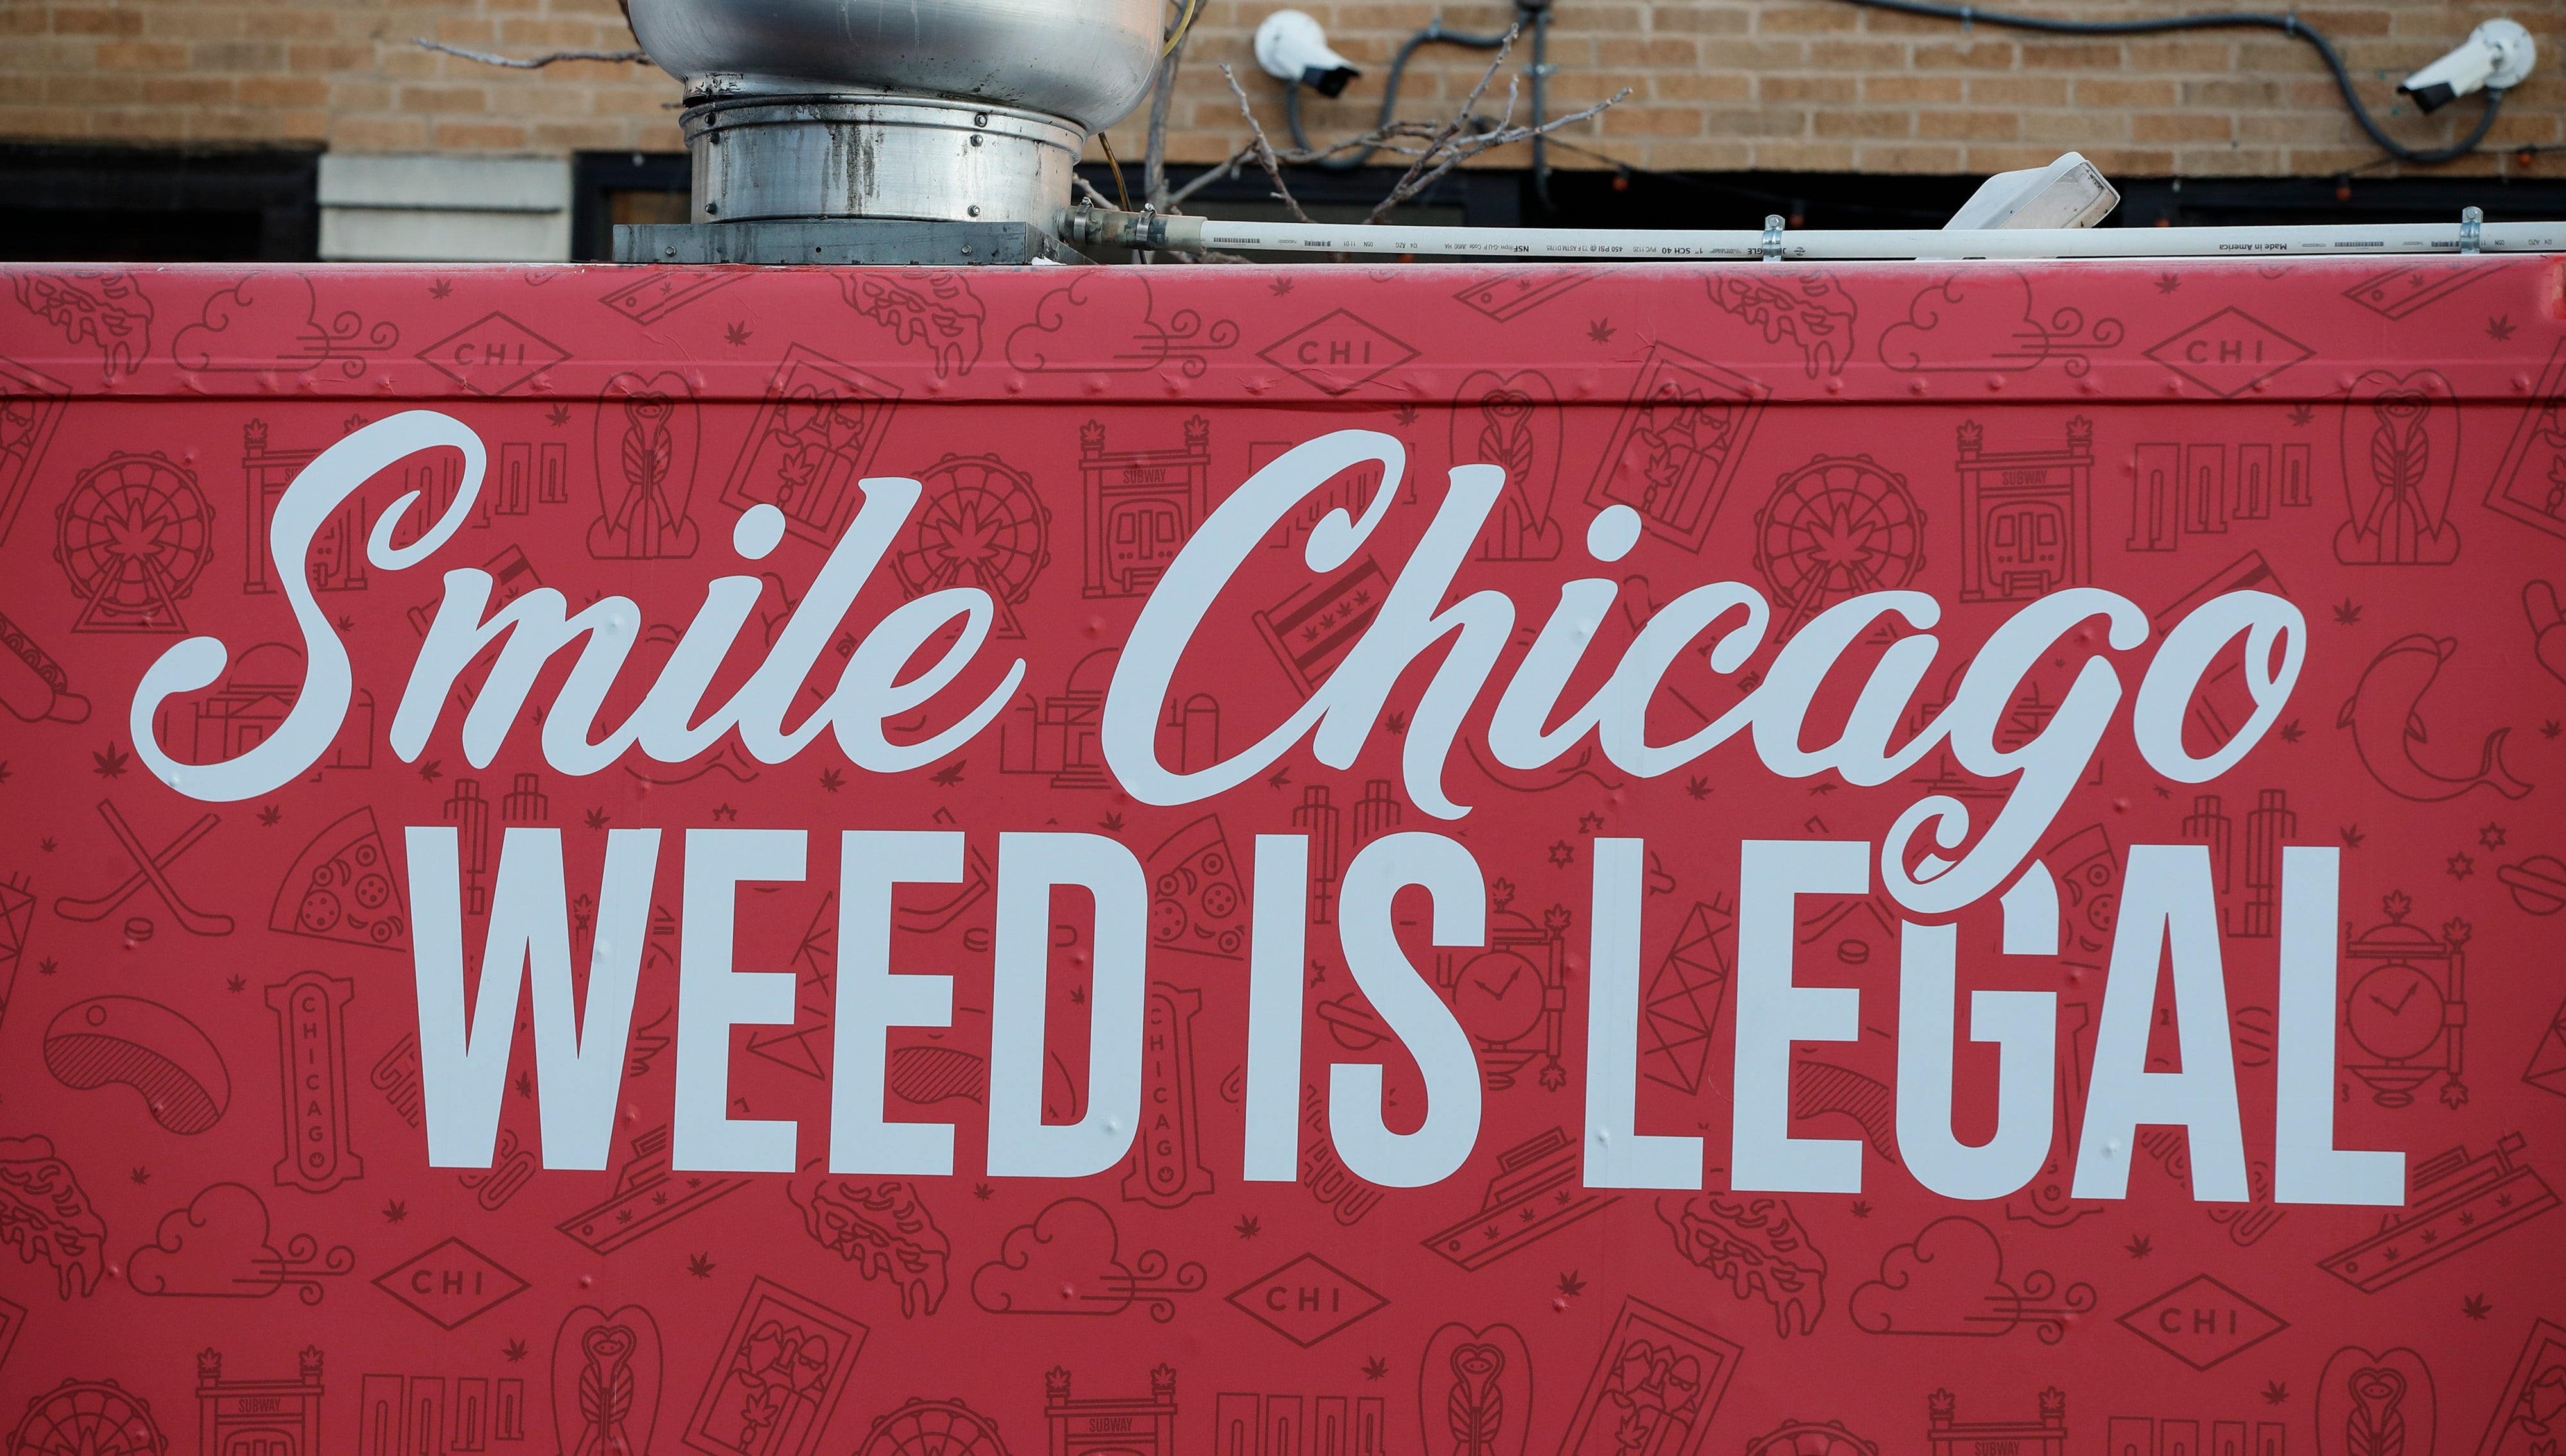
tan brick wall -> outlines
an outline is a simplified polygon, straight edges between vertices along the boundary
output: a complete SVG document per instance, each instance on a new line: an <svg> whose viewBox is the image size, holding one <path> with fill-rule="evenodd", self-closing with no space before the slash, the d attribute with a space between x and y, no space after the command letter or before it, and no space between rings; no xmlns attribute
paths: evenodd
<svg viewBox="0 0 2566 1456"><path fill-rule="evenodd" d="M1551 43L1554 110L1575 111L1629 87L1624 105L1564 135L1558 166L1605 165L1589 152L1650 168L1970 173L2037 164L2072 146L2117 175L2324 175L2377 162L2311 49L2273 32L2212 32L2119 41L2041 36L1895 16L1825 0L1560 0ZM651 67L576 63L533 74L504 71L414 49L412 36L521 55L558 48L617 50L633 45L613 0L463 0L437 5L341 0L0 0L0 136L202 144L323 143L336 150L554 153L585 149L676 150L675 84ZM2509 13L2539 35L2542 67L2508 102L2487 152L2447 170L2566 176L2566 152L2517 158L2519 145L2566 143L2566 8L2555 1L2397 4L2303 8L2302 17L2335 37L2374 111L2409 144L2438 144L2476 119L2478 102L2462 101L2436 118L2396 115L2395 80L2447 49L2480 20ZM1269 1L1206 0L1187 53L1169 152L1177 161L1213 161L1246 138L1217 62L1235 68L1271 133L1283 133L1275 84L1254 71L1247 38ZM1314 136L1333 138L1370 123L1387 58L1436 11L1427 3L1309 4L1340 51L1371 70L1342 100L1305 109ZM1408 74L1403 114L1440 116L1479 76L1485 54L1429 46ZM2099 20L2181 12L2179 0L2047 0L2040 13ZM1498 30L1511 11L1482 3L1443 11L1454 28ZM1142 153L1140 117L1112 133L1127 162ZM1488 160L1521 166L1521 149Z"/></svg>
<svg viewBox="0 0 2566 1456"><path fill-rule="evenodd" d="M566 63L541 72L508 71L419 50L413 37L521 56L559 49L618 51L635 46L615 0L461 0L444 4L374 3L370 0L0 0L0 137L196 144L321 143L336 151L553 153L595 149L681 150L675 119L676 84L650 66Z"/></svg>

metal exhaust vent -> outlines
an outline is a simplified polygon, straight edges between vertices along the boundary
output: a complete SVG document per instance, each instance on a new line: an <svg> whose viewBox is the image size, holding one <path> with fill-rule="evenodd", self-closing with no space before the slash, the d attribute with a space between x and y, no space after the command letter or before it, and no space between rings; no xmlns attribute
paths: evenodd
<svg viewBox="0 0 2566 1456"><path fill-rule="evenodd" d="M653 60L684 83L686 108L680 120L692 162L691 224L721 227L721 235L680 237L670 226L632 230L631 261L816 261L809 248L774 246L786 238L848 238L848 230L759 227L757 257L740 256L747 224L805 224L845 220L965 225L963 232L874 228L864 235L935 240L926 250L951 252L972 236L985 240L978 255L936 261L1024 261L989 257L986 249L1030 228L1047 242L1051 219L1070 202L1073 170L1088 135L1125 117L1146 94L1158 53L1159 0L631 0L632 27ZM850 256L829 261L902 261Z"/></svg>

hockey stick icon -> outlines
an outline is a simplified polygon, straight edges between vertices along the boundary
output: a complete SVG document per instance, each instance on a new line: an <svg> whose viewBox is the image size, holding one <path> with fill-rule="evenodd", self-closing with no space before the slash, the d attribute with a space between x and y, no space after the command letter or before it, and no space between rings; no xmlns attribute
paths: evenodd
<svg viewBox="0 0 2566 1456"><path fill-rule="evenodd" d="M103 919L147 882L155 889L184 929L197 935L216 936L230 934L235 924L231 916L197 910L186 902L166 875L166 868L220 823L218 815L204 814L156 856L147 851L111 801L102 800L97 807L116 837L136 865L138 870L106 894L93 899L56 898L54 912L68 919L91 922Z"/></svg>

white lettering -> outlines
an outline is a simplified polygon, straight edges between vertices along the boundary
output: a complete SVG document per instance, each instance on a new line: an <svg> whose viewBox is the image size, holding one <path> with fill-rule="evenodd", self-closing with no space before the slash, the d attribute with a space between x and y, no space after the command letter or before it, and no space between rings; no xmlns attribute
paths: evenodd
<svg viewBox="0 0 2566 1456"><path fill-rule="evenodd" d="M1411 1133L1392 1133L1385 1120L1384 1068L1376 1063L1333 1063L1329 1080L1329 1125L1338 1154L1358 1177L1389 1187L1418 1187L1437 1182L1459 1169L1475 1144L1481 1120L1481 1081L1475 1053L1452 1011L1399 947L1392 910L1398 892L1413 884L1427 889L1431 906L1430 942L1439 947L1483 945L1485 938L1485 885L1478 865L1465 848L1449 838L1424 832L1385 835L1364 848L1347 870L1339 907L1341 949L1358 988L1415 1061L1424 1082L1426 1115Z"/></svg>
<svg viewBox="0 0 2566 1456"><path fill-rule="evenodd" d="M1837 841L1747 841L1742 844L1736 966L1736 1018L1730 1184L1735 1190L1860 1193L1862 1142L1851 1139L1794 1138L1789 1132L1792 1044L1796 1041L1854 1041L1860 1037L1858 989L1794 986L1791 963L1796 942L1796 898L1801 895L1856 895L1870 893L1870 845Z"/></svg>
<svg viewBox="0 0 2566 1456"><path fill-rule="evenodd" d="M609 831L583 1019L573 996L568 898L559 829L509 828L504 836L471 1019L481 1034L473 1037L465 1021L463 933L457 829L413 826L405 829L424 1114L430 1166L487 1168L492 1160L522 985L530 966L544 1167L600 1170L608 1164L659 846L656 829Z"/></svg>
<svg viewBox="0 0 2566 1456"><path fill-rule="evenodd" d="M1583 1184L1588 1187L1695 1189L1702 1183L1702 1139L1697 1136L1642 1135L1635 1130L1638 1067L1641 927L1644 897L1645 842L1638 838L1598 838L1593 841L1594 883L1591 925L1586 1127Z"/></svg>
<svg viewBox="0 0 2566 1456"><path fill-rule="evenodd" d="M2243 1202L2248 1196L2218 934L2217 909L2206 846L2138 845L2131 848L2122 893L2072 1192L2079 1199L2124 1199L2138 1125L2178 1125L2185 1127L2194 1200ZM2149 1072L2147 1048L2161 966L2169 953L2181 1072Z"/></svg>
<svg viewBox="0 0 2566 1456"><path fill-rule="evenodd" d="M1139 1124L1147 984L1148 881L1139 860L1119 842L1096 835L1017 833L1001 835L993 974L987 1167L992 1176L1085 1177L1114 1166L1129 1150ZM1084 887L1094 896L1094 921L1087 961L1090 1038L1086 1108L1074 1124L1045 1124L1042 1098L1049 953L1053 940L1052 889L1060 884Z"/></svg>
<svg viewBox="0 0 2566 1456"><path fill-rule="evenodd" d="M792 1025L796 1015L795 974L788 972L733 972L737 885L752 881L799 882L806 874L807 835L800 830L691 830L686 831L674 1083L672 1167L683 1170L792 1173L797 1169L797 1124L791 1120L729 1117L731 1027L738 1025Z"/></svg>

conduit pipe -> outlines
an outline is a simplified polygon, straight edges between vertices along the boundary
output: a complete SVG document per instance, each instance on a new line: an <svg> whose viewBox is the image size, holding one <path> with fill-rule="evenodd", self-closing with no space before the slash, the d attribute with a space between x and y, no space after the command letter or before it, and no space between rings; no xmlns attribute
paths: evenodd
<svg viewBox="0 0 2566 1456"><path fill-rule="evenodd" d="M1910 229L1786 231L1774 217L1764 230L1627 230L1454 227L1230 221L1075 207L1061 210L1055 231L1073 246L1177 251L1276 251L1500 259L1828 261L1866 259L2017 259L2378 255L2403 253L2505 254L2566 251L2566 221L2481 223L2471 207L2457 223L2166 228L1969 230Z"/></svg>

